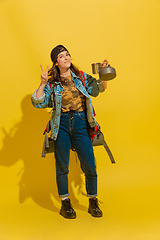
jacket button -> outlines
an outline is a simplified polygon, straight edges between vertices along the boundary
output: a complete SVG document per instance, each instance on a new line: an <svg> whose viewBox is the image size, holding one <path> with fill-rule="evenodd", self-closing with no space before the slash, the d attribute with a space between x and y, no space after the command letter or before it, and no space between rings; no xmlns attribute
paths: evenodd
<svg viewBox="0 0 160 240"><path fill-rule="evenodd" d="M59 116L59 114L56 115Z"/></svg>
<svg viewBox="0 0 160 240"><path fill-rule="evenodd" d="M58 128L58 126L55 127Z"/></svg>
<svg viewBox="0 0 160 240"><path fill-rule="evenodd" d="M60 104L60 102L57 103Z"/></svg>

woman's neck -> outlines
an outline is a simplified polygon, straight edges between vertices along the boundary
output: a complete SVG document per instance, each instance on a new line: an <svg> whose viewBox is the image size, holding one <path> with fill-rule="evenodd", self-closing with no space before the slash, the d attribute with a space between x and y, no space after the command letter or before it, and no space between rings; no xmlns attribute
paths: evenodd
<svg viewBox="0 0 160 240"><path fill-rule="evenodd" d="M70 67L67 71L66 69L64 70L61 69L60 74L61 77L66 77L70 75L71 74L70 69Z"/></svg>

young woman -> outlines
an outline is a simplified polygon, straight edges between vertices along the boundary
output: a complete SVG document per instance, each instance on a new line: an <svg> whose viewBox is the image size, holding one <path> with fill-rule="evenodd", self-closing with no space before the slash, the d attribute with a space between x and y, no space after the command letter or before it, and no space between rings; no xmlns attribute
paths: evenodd
<svg viewBox="0 0 160 240"><path fill-rule="evenodd" d="M50 122L51 126L51 137L54 141L56 165L56 178L59 196L61 199L62 205L60 211L60 213L63 217L72 219L76 217L76 213L72 206L69 198L68 185L68 171L71 143L73 144L81 164L81 167L85 175L87 196L89 197L89 205L88 212L94 217L102 217L102 212L98 206L97 193L97 176L94 153L92 143L89 132L89 128L94 128L96 125L91 99L89 95L96 97L100 91L103 92L106 88L106 82L102 82L85 73L82 74L71 62L71 57L67 49L61 45L57 45L51 52L51 58L53 65L49 71L48 65L45 72L41 64L42 73L40 86L34 93L31 99L34 106L38 108L44 108L49 107L50 103L51 90L50 83L53 83L54 87L54 101L55 105ZM107 60L103 60L102 67L108 65Z"/></svg>

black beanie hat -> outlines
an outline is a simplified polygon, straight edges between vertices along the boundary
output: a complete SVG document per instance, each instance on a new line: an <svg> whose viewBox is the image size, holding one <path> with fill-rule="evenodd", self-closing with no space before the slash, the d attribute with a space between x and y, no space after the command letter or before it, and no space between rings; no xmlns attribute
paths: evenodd
<svg viewBox="0 0 160 240"><path fill-rule="evenodd" d="M62 51L67 51L68 53L68 50L62 45L58 45L54 48L53 48L50 55L52 62L55 60L59 53L64 52Z"/></svg>

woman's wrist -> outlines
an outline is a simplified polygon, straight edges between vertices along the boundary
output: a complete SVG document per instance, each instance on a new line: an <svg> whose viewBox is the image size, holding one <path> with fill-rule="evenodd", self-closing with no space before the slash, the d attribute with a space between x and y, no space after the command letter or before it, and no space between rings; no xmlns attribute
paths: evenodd
<svg viewBox="0 0 160 240"><path fill-rule="evenodd" d="M47 83L45 83L41 82L39 87L44 88Z"/></svg>
<svg viewBox="0 0 160 240"><path fill-rule="evenodd" d="M42 83L40 83L38 90L37 88L36 97L38 98L42 96L43 96L43 91L46 84Z"/></svg>
<svg viewBox="0 0 160 240"><path fill-rule="evenodd" d="M107 81L101 81L104 89L104 91L107 87Z"/></svg>

